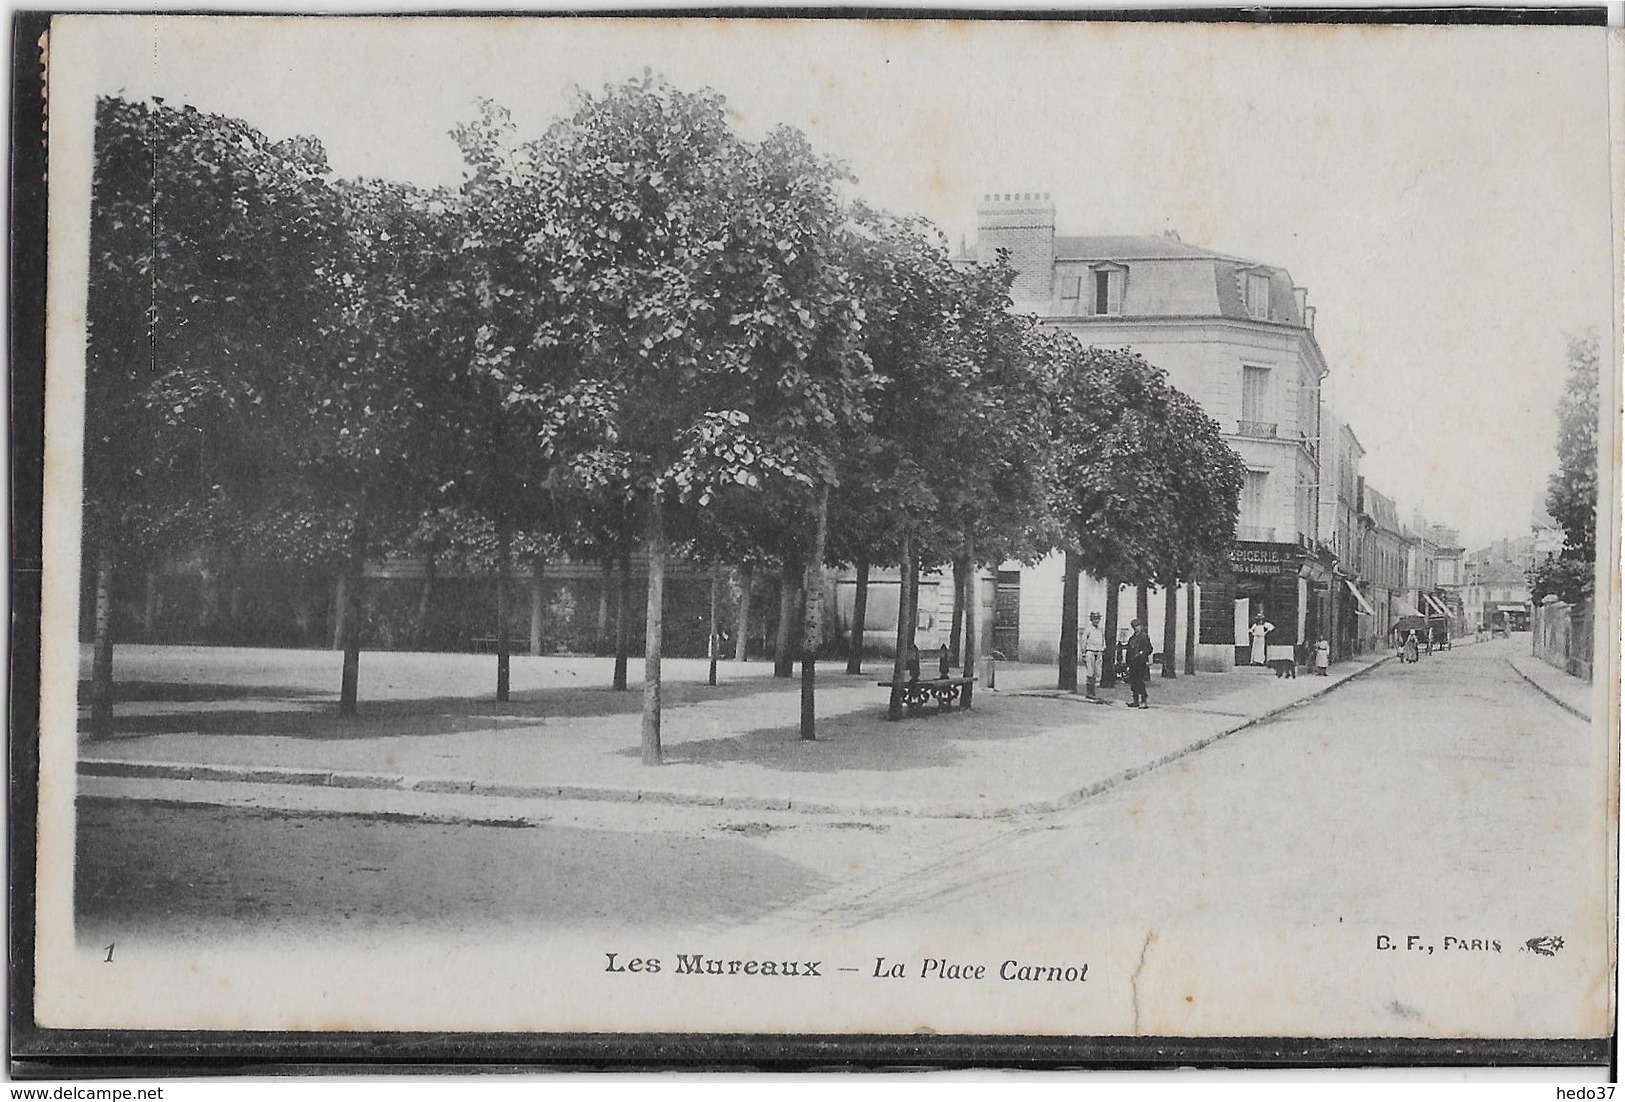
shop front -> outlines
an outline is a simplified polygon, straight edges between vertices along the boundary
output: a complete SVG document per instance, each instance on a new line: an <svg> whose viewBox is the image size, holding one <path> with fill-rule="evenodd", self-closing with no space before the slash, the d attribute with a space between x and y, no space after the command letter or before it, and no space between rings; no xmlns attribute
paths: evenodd
<svg viewBox="0 0 1625 1102"><path fill-rule="evenodd" d="M1319 638L1331 628L1334 574L1329 563L1312 551L1295 544L1236 541L1228 551L1229 576L1209 580L1203 584L1199 639L1203 644L1229 644L1233 649L1234 665L1252 664L1252 627L1259 619L1271 626L1265 645L1300 647Z"/></svg>

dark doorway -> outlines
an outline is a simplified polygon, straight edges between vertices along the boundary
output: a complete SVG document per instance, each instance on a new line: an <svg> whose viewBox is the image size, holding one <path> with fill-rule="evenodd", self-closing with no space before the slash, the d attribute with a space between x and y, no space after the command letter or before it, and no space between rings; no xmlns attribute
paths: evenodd
<svg viewBox="0 0 1625 1102"><path fill-rule="evenodd" d="M1019 652L1020 626L1020 571L998 571L996 581L992 636L993 649L1008 660L1017 659Z"/></svg>

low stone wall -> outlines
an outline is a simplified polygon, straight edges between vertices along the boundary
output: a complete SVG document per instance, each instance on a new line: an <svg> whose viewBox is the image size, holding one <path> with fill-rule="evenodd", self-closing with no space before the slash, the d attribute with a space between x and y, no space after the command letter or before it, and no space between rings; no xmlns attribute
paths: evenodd
<svg viewBox="0 0 1625 1102"><path fill-rule="evenodd" d="M1535 608L1532 623L1535 655L1553 667L1589 682L1592 678L1593 623L1591 606L1587 605L1571 606L1561 601L1549 600Z"/></svg>

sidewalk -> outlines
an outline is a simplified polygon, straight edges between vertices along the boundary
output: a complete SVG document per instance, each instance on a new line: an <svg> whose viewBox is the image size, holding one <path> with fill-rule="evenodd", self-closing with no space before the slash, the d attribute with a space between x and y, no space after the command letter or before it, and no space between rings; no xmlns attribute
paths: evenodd
<svg viewBox="0 0 1625 1102"><path fill-rule="evenodd" d="M120 651L121 697L114 738L81 744L80 774L108 778L160 778L369 790L368 812L424 817L432 795L475 797L488 816L492 798L607 800L836 814L983 818L1054 810L1087 798L1332 689L1387 659L1384 654L1338 665L1328 678L1277 679L1266 669L1245 669L1151 682L1151 710L1129 710L1123 689L1107 690L1108 706L1055 692L1053 668L1001 664L997 691L978 689L972 710L886 721L881 662L855 677L833 663L819 669L817 742L798 739L799 682L773 679L765 664L723 664L719 686L706 686L704 661L678 660L665 663L662 767L640 764L640 690L610 692L607 659L515 657L513 702L502 707L484 697L495 661L485 655L365 654L361 717L341 720L333 701L338 657L327 653L129 647Z"/></svg>
<svg viewBox="0 0 1625 1102"><path fill-rule="evenodd" d="M1517 638L1521 646L1518 652L1507 655L1507 661L1522 678L1555 703L1577 716L1588 721L1592 718L1593 704L1593 687L1591 683L1569 675L1529 653L1527 635Z"/></svg>

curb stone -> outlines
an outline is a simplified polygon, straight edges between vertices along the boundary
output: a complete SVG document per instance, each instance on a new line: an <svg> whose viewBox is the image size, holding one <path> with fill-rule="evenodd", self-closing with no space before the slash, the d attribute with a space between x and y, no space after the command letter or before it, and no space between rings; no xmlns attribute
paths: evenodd
<svg viewBox="0 0 1625 1102"><path fill-rule="evenodd" d="M1108 777L1050 799L1004 804L968 801L936 803L892 804L813 798L799 800L786 796L725 795L582 785L521 784L506 782L480 783L473 780L289 768L90 758L78 761L77 773L88 776L122 777L275 784L528 799L555 799L712 807L736 810L793 811L809 814L964 819L1009 819L1063 810L1204 749L1225 738L1258 725L1319 698L1393 660L1389 654L1297 700L1279 706L1188 743L1153 760L1130 767ZM410 817L441 821L432 814Z"/></svg>
<svg viewBox="0 0 1625 1102"><path fill-rule="evenodd" d="M1103 780L1057 798L1023 805L1020 809L1022 814L1045 813L1060 810L1074 805L1206 748L1230 736L1261 724L1328 694L1394 659L1388 654L1346 677L1318 689L1309 695L1265 712L1198 740L1147 763L1131 767Z"/></svg>
<svg viewBox="0 0 1625 1102"><path fill-rule="evenodd" d="M1549 700L1578 718L1591 723L1591 716L1558 696L1523 671L1509 656L1505 662L1528 684Z"/></svg>

